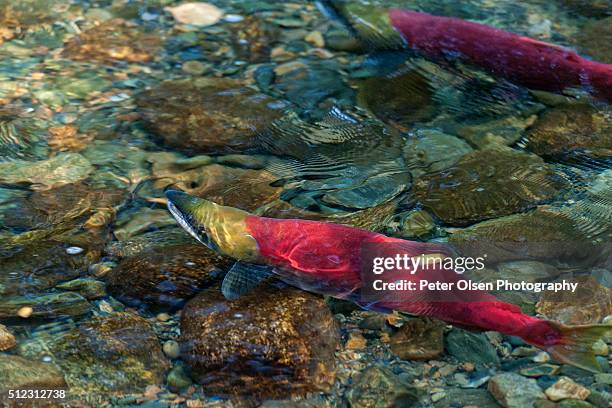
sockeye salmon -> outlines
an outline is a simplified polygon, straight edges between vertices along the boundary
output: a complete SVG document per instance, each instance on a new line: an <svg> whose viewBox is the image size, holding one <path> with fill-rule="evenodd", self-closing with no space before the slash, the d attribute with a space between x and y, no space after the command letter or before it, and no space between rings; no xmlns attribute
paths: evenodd
<svg viewBox="0 0 612 408"><path fill-rule="evenodd" d="M484 25L463 20L458 18L437 16L426 13L393 8L387 10L355 2L344 2L335 0L317 2L324 13L342 22L359 38L374 49L397 50L402 49L411 50L424 57L436 59L455 59L481 68L493 74L529 88L553 92L560 92L569 87L581 87L599 98L612 102L612 65L589 60L568 49Z"/></svg>
<svg viewBox="0 0 612 408"><path fill-rule="evenodd" d="M295 219L275 219L256 216L235 208L222 206L178 191L166 191L169 210L183 228L201 243L222 254L238 260L223 280L222 291L227 298L234 299L248 292L272 274L289 284L309 291L354 301L365 308L381 311L398 311L435 318L454 324L471 328L498 332L521 337L525 342L547 351L558 360L591 371L601 371L592 350L592 344L612 329L612 325L594 325L570 326L526 315L517 306L500 301L486 292L471 292L470 301L414 298L384 299L374 302L363 302L361 292L364 286L361 273L361 249L368 244L392 244L410 257L444 252L443 245L407 241L360 229L337 224ZM437 276L450 282L457 279L457 273L451 272ZM405 274L394 278L415 279L415 275Z"/></svg>

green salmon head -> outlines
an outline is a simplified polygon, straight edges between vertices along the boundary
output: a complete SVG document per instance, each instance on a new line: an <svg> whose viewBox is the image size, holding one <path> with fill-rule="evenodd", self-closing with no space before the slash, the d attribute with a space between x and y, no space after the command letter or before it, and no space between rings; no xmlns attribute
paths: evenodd
<svg viewBox="0 0 612 408"><path fill-rule="evenodd" d="M177 190L167 190L166 194L169 211L181 226L198 241L221 254L243 261L256 261L258 257L257 243L248 230L246 219L249 213L232 207L221 206L210 201L193 196Z"/></svg>

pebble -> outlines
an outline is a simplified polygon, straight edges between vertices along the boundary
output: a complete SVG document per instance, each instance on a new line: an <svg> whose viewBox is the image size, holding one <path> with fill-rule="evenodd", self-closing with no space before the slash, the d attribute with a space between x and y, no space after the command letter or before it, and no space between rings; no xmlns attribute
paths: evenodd
<svg viewBox="0 0 612 408"><path fill-rule="evenodd" d="M192 60L191 61L187 61L183 63L182 68L182 70L186 73L193 75L199 75L203 74L206 70L206 66L202 63L198 61Z"/></svg>
<svg viewBox="0 0 612 408"><path fill-rule="evenodd" d="M554 375L558 373L560 369L560 366L549 364L543 364L532 367L528 367L520 370L520 374L529 377L540 377L546 375Z"/></svg>
<svg viewBox="0 0 612 408"><path fill-rule="evenodd" d="M366 347L367 341L363 336L361 333L356 332L352 332L351 334L350 332L349 338L346 344L346 348L350 350L360 350Z"/></svg>
<svg viewBox="0 0 612 408"><path fill-rule="evenodd" d="M177 342L173 340L168 340L170 341L166 341L163 345L163 351L169 358L174 359L178 358L180 355L180 348L178 342Z"/></svg>
<svg viewBox="0 0 612 408"><path fill-rule="evenodd" d="M431 395L431 399L434 403L441 400L441 399L445 398L447 394L444 392L438 392Z"/></svg>
<svg viewBox="0 0 612 408"><path fill-rule="evenodd" d="M534 354L538 353L538 349L528 346L521 346L514 349L511 354L513 356L521 357L530 356L534 356Z"/></svg>
<svg viewBox="0 0 612 408"><path fill-rule="evenodd" d="M12 348L16 345L16 340L13 334L9 331L7 327L1 324L0 325L0 352L8 350Z"/></svg>
<svg viewBox="0 0 612 408"><path fill-rule="evenodd" d="M185 3L175 7L166 7L165 10L172 14L175 19L180 23L203 27L212 25L218 22L223 16L224 12L217 7L211 4L200 2L195 2L191 3Z"/></svg>
<svg viewBox="0 0 612 408"><path fill-rule="evenodd" d="M171 316L167 313L159 313L156 317L157 320L161 322L166 322L170 320L171 318Z"/></svg>
<svg viewBox="0 0 612 408"><path fill-rule="evenodd" d="M313 31L309 33L309 34L305 36L304 40L318 48L323 48L325 45L325 41L323 36L321 32L317 31Z"/></svg>
<svg viewBox="0 0 612 408"><path fill-rule="evenodd" d="M226 14L223 20L229 23L235 23L240 22L244 20L244 17L240 15L234 14Z"/></svg>
<svg viewBox="0 0 612 408"><path fill-rule="evenodd" d="M603 340L599 339L593 344L592 348L595 355L602 356L607 356L609 352L609 348L608 346Z"/></svg>
<svg viewBox="0 0 612 408"><path fill-rule="evenodd" d="M532 406L536 400L546 398L535 380L526 378L518 374L509 372L498 374L492 377L488 384L488 390L500 404L506 408L522 408Z"/></svg>
<svg viewBox="0 0 612 408"><path fill-rule="evenodd" d="M83 252L84 250L83 248L75 246L71 246L73 247L69 247L66 249L66 253L70 255L77 255Z"/></svg>
<svg viewBox="0 0 612 408"><path fill-rule="evenodd" d="M596 383L611 385L612 385L612 373L596 373L594 377Z"/></svg>
<svg viewBox="0 0 612 408"><path fill-rule="evenodd" d="M181 389L187 387L192 384L192 380L189 377L185 372L182 366L176 366L168 372L167 382L169 386L175 389Z"/></svg>
<svg viewBox="0 0 612 408"><path fill-rule="evenodd" d="M545 393L548 398L553 401L559 401L567 399L572 399L585 400L590 395L590 391L582 385L578 384L568 377L561 377L557 382L545 390Z"/></svg>
<svg viewBox="0 0 612 408"><path fill-rule="evenodd" d="M17 311L17 315L22 318L27 318L31 316L33 312L33 308L28 306L27 307L23 307L21 308Z"/></svg>
<svg viewBox="0 0 612 408"><path fill-rule="evenodd" d="M550 356L547 352L543 352L543 351L538 353L531 359L535 362L540 363L545 363L549 361L550 361Z"/></svg>
<svg viewBox="0 0 612 408"><path fill-rule="evenodd" d="M147 386L143 394L146 399L156 399L157 396L162 390L159 386L155 385L150 385L148 386Z"/></svg>

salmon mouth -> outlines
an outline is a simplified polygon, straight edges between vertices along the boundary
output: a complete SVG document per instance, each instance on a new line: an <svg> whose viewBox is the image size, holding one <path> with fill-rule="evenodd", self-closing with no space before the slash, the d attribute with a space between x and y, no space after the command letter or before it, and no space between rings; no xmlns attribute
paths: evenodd
<svg viewBox="0 0 612 408"><path fill-rule="evenodd" d="M196 220L194 212L198 205L197 198L191 196L181 191L175 190L169 190L165 192L167 200L167 206L169 211L181 227L185 230L194 238L203 245L210 246L210 240L206 232L205 226Z"/></svg>

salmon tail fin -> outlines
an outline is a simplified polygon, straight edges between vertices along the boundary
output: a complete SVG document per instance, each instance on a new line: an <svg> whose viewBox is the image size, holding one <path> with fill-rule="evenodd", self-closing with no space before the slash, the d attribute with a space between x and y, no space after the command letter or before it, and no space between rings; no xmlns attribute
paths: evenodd
<svg viewBox="0 0 612 408"><path fill-rule="evenodd" d="M553 357L559 361L565 363L570 364L591 372L601 372L602 370L595 357L593 346L596 341L600 339L607 333L612 331L612 325L591 325L569 326L554 322L548 322L561 337L552 345L545 347L546 351Z"/></svg>

